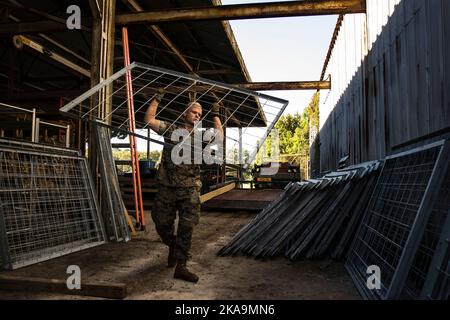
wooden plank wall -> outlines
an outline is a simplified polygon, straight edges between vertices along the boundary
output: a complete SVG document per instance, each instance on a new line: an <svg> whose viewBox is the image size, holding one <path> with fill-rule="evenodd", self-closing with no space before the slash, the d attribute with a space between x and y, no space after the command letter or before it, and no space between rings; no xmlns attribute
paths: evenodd
<svg viewBox="0 0 450 320"><path fill-rule="evenodd" d="M349 155L349 164L353 164L381 158L409 141L435 133L450 127L450 18L450 0L367 0L367 14L351 15L345 16L327 71L332 77L332 90L321 92L320 115L320 155L321 171L334 170L340 158Z"/></svg>

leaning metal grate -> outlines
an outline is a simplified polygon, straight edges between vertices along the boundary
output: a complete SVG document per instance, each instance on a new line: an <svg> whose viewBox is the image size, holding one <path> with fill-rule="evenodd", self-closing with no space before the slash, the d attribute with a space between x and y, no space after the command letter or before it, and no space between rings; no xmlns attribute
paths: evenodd
<svg viewBox="0 0 450 320"><path fill-rule="evenodd" d="M86 159L72 150L67 150L28 143L7 141L0 139L0 197L3 213L0 222L0 240L2 240L2 267L6 269L14 269L87 248L98 245L104 242L104 235L92 186L92 182L89 178Z"/></svg>
<svg viewBox="0 0 450 320"><path fill-rule="evenodd" d="M395 273L426 190L442 147L442 143L437 143L424 148L393 156L388 157L361 226L358 232L356 240L347 260L347 266L360 292L367 298L376 299L385 298ZM375 265L380 268L382 277L380 289L369 290L366 286L367 274L367 267Z"/></svg>
<svg viewBox="0 0 450 320"><path fill-rule="evenodd" d="M444 182L439 191L439 195L430 217L426 225L425 232L423 236L417 253L408 276L406 284L402 294L404 298L416 298L420 296L424 284L441 234L447 217L450 206L450 166L449 166L445 175ZM447 281L449 281L449 275L447 274Z"/></svg>
<svg viewBox="0 0 450 320"><path fill-rule="evenodd" d="M76 118L88 121L100 120L104 125L112 128L114 132L118 132L126 135L131 134L143 139L160 144L164 144L162 137L151 131L147 133L148 125L144 120L145 113L149 104L153 99L158 89L164 89L165 93L157 112L157 118L170 123L169 129L174 123L179 122L189 103L194 101L200 103L203 108L203 118L197 127L210 128L214 126L211 115L211 107L213 103L219 103L222 107L222 124L226 128L225 135L224 158L227 164L250 164L255 158L257 153L287 105L288 101L263 94L238 88L222 83L165 69L134 62L72 101L59 110L64 113ZM129 122L128 105L129 101L133 101L134 114L136 131L131 133L129 129ZM132 84L132 99L128 98L126 80L129 73ZM90 98L97 101L94 106L90 106ZM98 111L110 108L110 112Z"/></svg>

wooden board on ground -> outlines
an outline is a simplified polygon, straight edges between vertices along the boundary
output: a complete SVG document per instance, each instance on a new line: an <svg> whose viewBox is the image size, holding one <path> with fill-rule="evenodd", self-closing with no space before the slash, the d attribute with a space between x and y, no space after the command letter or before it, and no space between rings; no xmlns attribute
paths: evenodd
<svg viewBox="0 0 450 320"><path fill-rule="evenodd" d="M122 299L126 297L127 293L127 285L123 283L99 282L90 281L86 283L81 282L81 289L77 289L69 290L67 286L66 280L40 278L36 277L28 277L8 275L0 275L0 289L3 290L26 291L41 291L50 293L60 293L72 295L76 295L100 297L115 299Z"/></svg>
<svg viewBox="0 0 450 320"><path fill-rule="evenodd" d="M235 183L231 183L227 185L205 194L200 197L201 204L209 200L227 192L235 188Z"/></svg>
<svg viewBox="0 0 450 320"><path fill-rule="evenodd" d="M202 204L202 209L217 210L223 210L221 209L231 210L260 211L274 200L279 197L283 190L281 189L234 189L217 196Z"/></svg>

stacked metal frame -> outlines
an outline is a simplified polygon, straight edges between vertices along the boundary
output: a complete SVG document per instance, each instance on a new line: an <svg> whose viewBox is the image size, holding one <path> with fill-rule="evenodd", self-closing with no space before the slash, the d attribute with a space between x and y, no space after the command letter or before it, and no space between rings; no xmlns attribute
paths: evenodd
<svg viewBox="0 0 450 320"><path fill-rule="evenodd" d="M197 129L213 128L213 122L211 112L213 103L219 103L222 107L221 113L222 125L226 130L221 162L233 164L243 164L246 168L255 158L257 153L288 104L288 101L263 94L235 87L222 83L165 69L134 62L64 106L60 110L63 114L87 121L95 121L113 129L114 133L120 133L124 135L133 135L151 142L161 144L165 143L161 136L153 132L147 133L148 125L144 119L147 108L159 89L163 89L165 94L159 106L156 117L171 124L169 128L178 123L182 123L184 113L191 102L197 102L201 104L203 109L203 119L196 125ZM132 97L134 104L136 129L133 133L129 128L128 103L126 77L128 71L131 75ZM99 116L98 108L102 105L109 105L111 111ZM112 92L109 96L99 95L104 87L109 87ZM90 98L98 102L95 106L90 106ZM194 149L200 147L194 144Z"/></svg>
<svg viewBox="0 0 450 320"><path fill-rule="evenodd" d="M447 299L449 295L449 251L448 247L450 198L449 186L450 141L440 141L423 147L387 157L377 185L349 254L346 267L361 295L367 299L416 299L420 298ZM379 288L367 286L368 270L369 266L376 266L380 269Z"/></svg>
<svg viewBox="0 0 450 320"><path fill-rule="evenodd" d="M284 255L293 261L302 258L319 258L329 253L336 259L342 258L347 250L370 197L365 191L374 187L382 162L376 161L340 170L329 174L320 179L293 183L289 184L282 195L268 206L247 225L239 231L231 241L218 252L219 255L225 255L241 253L260 258L266 258Z"/></svg>
<svg viewBox="0 0 450 320"><path fill-rule="evenodd" d="M11 141L0 138L0 246L1 268L8 269L14 269L99 245L105 242L105 235L86 159L76 151L24 142Z"/></svg>
<svg viewBox="0 0 450 320"><path fill-rule="evenodd" d="M130 232L126 220L126 208L123 201L119 184L110 141L111 141L109 130L108 128L100 126L92 126L95 133L100 160L100 170L102 185L103 198L104 200L101 206L101 210L105 227L109 240L114 240L118 242L123 241L127 242L131 239Z"/></svg>

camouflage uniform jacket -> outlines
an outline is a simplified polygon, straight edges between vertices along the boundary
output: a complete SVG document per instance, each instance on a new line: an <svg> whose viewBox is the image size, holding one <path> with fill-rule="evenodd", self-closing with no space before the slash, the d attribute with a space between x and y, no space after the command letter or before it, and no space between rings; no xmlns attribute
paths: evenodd
<svg viewBox="0 0 450 320"><path fill-rule="evenodd" d="M169 187L201 187L200 172L200 165L196 164L174 164L171 159L171 153L173 148L177 142L172 142L171 137L174 130L183 128L176 124L171 125L171 123L162 120L159 127L158 134L163 135L164 140L167 144L163 146L162 156L157 175L158 182L163 185ZM193 163L193 158L191 155L191 159Z"/></svg>

